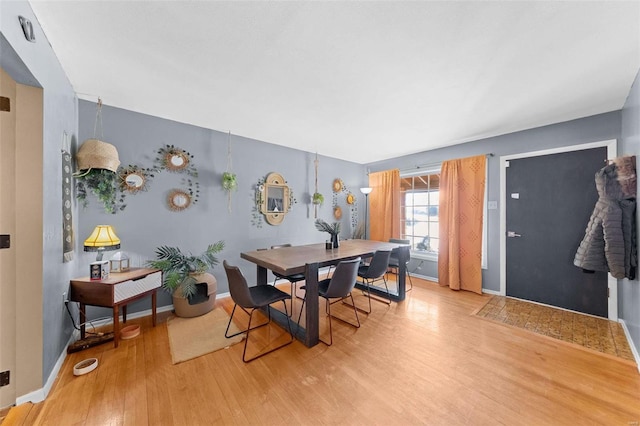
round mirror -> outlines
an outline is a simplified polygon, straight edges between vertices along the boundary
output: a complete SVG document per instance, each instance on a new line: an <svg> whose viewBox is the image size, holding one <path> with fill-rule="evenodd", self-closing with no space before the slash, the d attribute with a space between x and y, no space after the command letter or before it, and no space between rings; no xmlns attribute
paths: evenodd
<svg viewBox="0 0 640 426"><path fill-rule="evenodd" d="M185 209L189 207L191 203L191 196L187 192L177 189L170 192L168 199L168 204L171 210L176 211L180 211Z"/></svg>
<svg viewBox="0 0 640 426"><path fill-rule="evenodd" d="M130 165L126 167L118 169L119 187L121 191L134 194L140 191L144 191L148 189L149 178L153 178L153 174L149 170L136 165Z"/></svg>
<svg viewBox="0 0 640 426"><path fill-rule="evenodd" d="M129 173L125 178L125 182L127 189L134 192L143 188L145 181L145 177L138 173Z"/></svg>
<svg viewBox="0 0 640 426"><path fill-rule="evenodd" d="M189 162L188 158L184 152L168 152L166 158L166 167L170 170L181 170L187 167Z"/></svg>

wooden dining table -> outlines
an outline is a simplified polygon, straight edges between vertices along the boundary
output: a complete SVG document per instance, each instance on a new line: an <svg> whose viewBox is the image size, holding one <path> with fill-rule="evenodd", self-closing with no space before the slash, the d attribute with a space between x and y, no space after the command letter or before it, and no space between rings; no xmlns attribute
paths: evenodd
<svg viewBox="0 0 640 426"><path fill-rule="evenodd" d="M268 250L258 250L240 253L242 258L257 265L257 285L267 285L267 274L269 270L285 275L305 273L306 299L305 321L304 327L300 326L296 328L296 337L309 347L315 346L319 341L319 299L318 286L319 278L318 273L321 268L337 264L341 261L360 257L364 258L372 256L377 250L393 250L397 252L399 260L399 268L397 278L397 293L388 294L384 291L375 287L370 288L371 293L395 301L402 301L405 297L405 289L406 265L410 255L409 246L405 245L371 240L352 239L341 241L339 248L331 249L326 249L325 243L294 246ZM284 313L273 308L269 308L274 321L286 327L288 319ZM358 288L367 289L362 284L356 284Z"/></svg>

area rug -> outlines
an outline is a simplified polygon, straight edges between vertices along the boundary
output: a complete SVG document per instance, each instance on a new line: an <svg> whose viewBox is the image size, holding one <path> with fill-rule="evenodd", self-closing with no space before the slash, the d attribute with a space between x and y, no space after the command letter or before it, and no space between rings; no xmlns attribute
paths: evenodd
<svg viewBox="0 0 640 426"><path fill-rule="evenodd" d="M204 315L192 318L170 317L167 321L167 328L173 365L182 362L225 348L243 340L243 334L229 339L225 337L225 331L230 317L224 309L218 307ZM229 333L234 334L240 330L232 322Z"/></svg>
<svg viewBox="0 0 640 426"><path fill-rule="evenodd" d="M635 361L622 327L619 323L602 318L581 314L574 312L501 296L494 296L474 315L487 319L523 329L560 340L585 347L599 352L615 356L628 361Z"/></svg>

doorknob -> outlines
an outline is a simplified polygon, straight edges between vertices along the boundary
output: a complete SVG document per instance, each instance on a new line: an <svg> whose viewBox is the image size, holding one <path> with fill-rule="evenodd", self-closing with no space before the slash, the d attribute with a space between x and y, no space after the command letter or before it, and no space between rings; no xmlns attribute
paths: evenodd
<svg viewBox="0 0 640 426"><path fill-rule="evenodd" d="M522 235L517 233L513 231L508 231L507 233L507 237L512 238L517 237L521 237Z"/></svg>

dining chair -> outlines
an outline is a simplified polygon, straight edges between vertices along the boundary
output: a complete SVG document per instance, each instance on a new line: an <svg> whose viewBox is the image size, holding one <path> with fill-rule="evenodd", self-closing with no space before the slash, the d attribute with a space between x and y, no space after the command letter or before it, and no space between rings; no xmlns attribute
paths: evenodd
<svg viewBox="0 0 640 426"><path fill-rule="evenodd" d="M386 280L386 274L389 264L391 250L377 250L374 254L369 264L360 265L358 269L358 277L362 278L362 284L365 284L367 288L367 292L369 308L368 311L358 308L358 309L367 314L371 313L371 297L370 286L376 281L382 280L390 300L390 294ZM391 301L375 298L375 300L391 305Z"/></svg>
<svg viewBox="0 0 640 426"><path fill-rule="evenodd" d="M238 267L229 265L224 259L223 264L229 283L229 291L234 302L234 306L225 333L225 337L230 338L242 334L246 334L243 355L243 361L247 363L292 343L294 338L286 305L285 300L290 299L290 295L272 286L264 285L260 285L249 287L244 276ZM251 358L247 359L246 354L249 337L251 331L267 325L271 323L271 314L269 305L281 301L283 303L287 320L288 330L292 339L278 346ZM229 330L233 317L238 306L249 315L249 322L247 328L229 336ZM253 313L258 309L267 308L268 316L268 322L252 327Z"/></svg>
<svg viewBox="0 0 640 426"><path fill-rule="evenodd" d="M305 280L305 275L302 273L287 275L280 274L274 271L271 271L275 277L273 284L275 286L278 279L288 280L291 285L291 308L290 317L294 312L294 296L297 297L296 292L296 286L299 281ZM291 244L272 245L270 249L277 249L287 247L291 247Z"/></svg>
<svg viewBox="0 0 640 426"><path fill-rule="evenodd" d="M330 339L328 343L320 338L318 339L328 346L331 346L333 342L332 333L332 318L353 326L359 328L360 322L353 298L352 291L355 285L357 278L357 273L361 258L358 258L346 261L342 261L338 263L331 278L324 279L318 283L319 296L325 299L326 312L329 318L329 323ZM356 322L355 324L339 317L332 315L331 310L331 305L338 302L343 301L346 297L350 297L354 311ZM306 293L302 303L298 321L299 328L303 308L306 301ZM337 299L332 302L329 299ZM300 288L305 288L305 285Z"/></svg>
<svg viewBox="0 0 640 426"><path fill-rule="evenodd" d="M397 254L392 250L389 261L389 268L395 270L396 278L397 279L399 272L400 268L400 261ZM411 244L411 241L407 239L389 239L389 242L398 244L409 245ZM405 264L406 268L405 269L407 278L409 278L410 288L404 291L408 291L412 290L412 281L411 276L408 269L409 259Z"/></svg>

